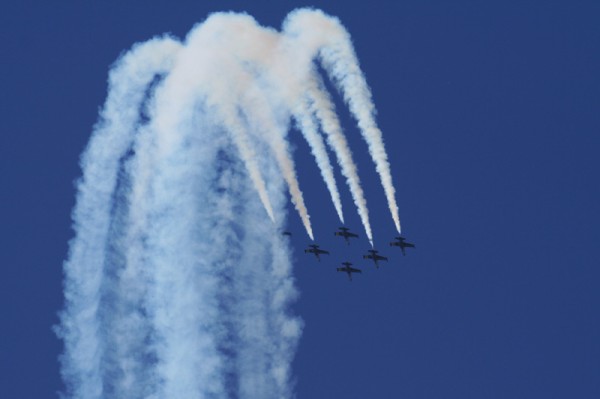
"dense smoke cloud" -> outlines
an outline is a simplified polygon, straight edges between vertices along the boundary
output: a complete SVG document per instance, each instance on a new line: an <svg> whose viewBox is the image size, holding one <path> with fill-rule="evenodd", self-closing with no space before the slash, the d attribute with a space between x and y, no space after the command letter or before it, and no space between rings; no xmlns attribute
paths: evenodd
<svg viewBox="0 0 600 399"><path fill-rule="evenodd" d="M389 167L381 136L373 118L374 107L348 35L338 20L315 10L303 9L290 13L281 32L259 26L253 18L245 14L217 13L195 27L183 43L169 37L156 38L135 46L111 68L107 99L82 160L83 177L78 185L77 203L73 213L75 234L65 266L65 307L57 331L66 343L61 365L70 398L199 398L210 397L272 398L292 397L290 364L302 329L302 321L289 313L289 307L296 297L288 244L279 233L286 220L286 188L310 239L314 236L287 137L293 119L309 144L340 219L343 223L342 205L325 144L332 149L345 176L369 241L373 241L364 195L352 157L331 100L313 63L320 62L340 91L357 120L380 175L396 227L400 228Z"/></svg>

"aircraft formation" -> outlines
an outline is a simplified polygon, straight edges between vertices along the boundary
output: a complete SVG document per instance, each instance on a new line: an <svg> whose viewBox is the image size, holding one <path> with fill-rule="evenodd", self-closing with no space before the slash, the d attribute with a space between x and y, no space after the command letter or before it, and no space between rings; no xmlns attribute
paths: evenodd
<svg viewBox="0 0 600 399"><path fill-rule="evenodd" d="M389 243L390 247L399 247L403 255L406 255L405 248L415 248L414 244L406 241L406 238L399 236L394 238L394 241ZM369 249L365 255L363 255L363 259L368 259L373 261L377 269L379 268L379 261L388 261L387 257L379 254L379 251L374 249ZM322 255L330 255L330 252L324 249L321 249L319 245L315 244L310 244L304 251L305 253L314 255L320 263ZM348 275L349 281L352 281L352 273L362 273L362 270L357 268L352 267L353 263L347 261L341 263L342 267L337 267L337 271L346 273ZM359 238L358 234L352 233L347 227L341 227L333 233L336 236L342 237L345 241L347 245L350 245L350 238ZM289 236L293 235L288 231L284 231L281 235Z"/></svg>

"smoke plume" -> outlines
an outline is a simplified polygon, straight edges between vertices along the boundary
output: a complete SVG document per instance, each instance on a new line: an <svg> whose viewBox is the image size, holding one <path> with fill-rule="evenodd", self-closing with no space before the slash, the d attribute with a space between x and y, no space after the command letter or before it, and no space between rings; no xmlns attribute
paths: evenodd
<svg viewBox="0 0 600 399"><path fill-rule="evenodd" d="M290 13L281 32L260 26L246 14L216 13L193 28L183 42L165 35L134 46L114 64L109 74L108 96L81 161L82 173L72 220L75 233L65 265L65 305L57 332L66 345L61 360L67 398L288 398L293 396L290 365L302 330L302 321L288 309L298 295L292 278L291 249L279 231L286 225L286 190L310 238L314 239L310 219L290 147L288 133L293 120L308 142L339 218L343 222L342 204L323 137L338 159L369 240L373 243L367 205L354 162L329 95L313 63L320 62L330 79L337 85L359 125L380 175L396 227L400 229L389 167L380 132L375 123L371 95L360 70L349 37L339 21L316 10L303 9Z"/></svg>

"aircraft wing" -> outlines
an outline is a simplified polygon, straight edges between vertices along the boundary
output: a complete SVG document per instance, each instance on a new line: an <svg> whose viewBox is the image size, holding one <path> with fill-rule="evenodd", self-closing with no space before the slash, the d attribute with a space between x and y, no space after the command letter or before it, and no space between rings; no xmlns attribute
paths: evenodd
<svg viewBox="0 0 600 399"><path fill-rule="evenodd" d="M359 269L354 268L350 267L348 268L350 272L357 273L361 273L363 272Z"/></svg>

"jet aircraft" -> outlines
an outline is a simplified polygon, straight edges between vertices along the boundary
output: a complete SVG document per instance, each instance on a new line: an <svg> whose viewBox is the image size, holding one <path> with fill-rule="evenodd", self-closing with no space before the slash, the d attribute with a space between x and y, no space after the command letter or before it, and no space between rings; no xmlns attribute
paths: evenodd
<svg viewBox="0 0 600 399"><path fill-rule="evenodd" d="M411 243L404 241L406 240L405 238L400 236L401 237L396 237L394 238L398 241L390 242L390 246L396 246L400 247L401 251L405 257L405 248L415 248L415 245Z"/></svg>
<svg viewBox="0 0 600 399"><path fill-rule="evenodd" d="M349 231L349 229L345 227L341 227L340 226L339 231L334 232L334 235L343 237L348 245L349 245L349 238L358 238L358 235Z"/></svg>
<svg viewBox="0 0 600 399"><path fill-rule="evenodd" d="M377 250L371 249L372 250L368 250L369 254L363 256L364 259L372 259L374 262L377 269L379 266L378 261L383 260L388 261L388 258L383 256L379 255Z"/></svg>
<svg viewBox="0 0 600 399"><path fill-rule="evenodd" d="M337 270L339 272L346 272L348 275L350 281L352 281L352 273L361 273L363 272L359 269L353 268L351 267L352 263L348 262L342 262L342 265L344 265L344 267L338 267Z"/></svg>
<svg viewBox="0 0 600 399"><path fill-rule="evenodd" d="M329 251L323 250L324 249L319 249L319 245L313 244L309 245L309 248L305 249L304 253L313 253L317 258L319 262L320 260L320 255L325 254L329 255Z"/></svg>

